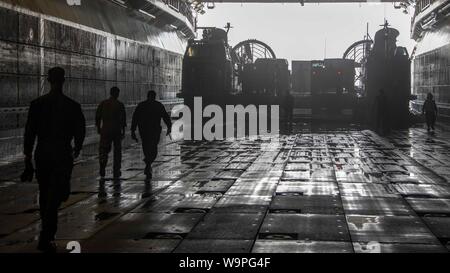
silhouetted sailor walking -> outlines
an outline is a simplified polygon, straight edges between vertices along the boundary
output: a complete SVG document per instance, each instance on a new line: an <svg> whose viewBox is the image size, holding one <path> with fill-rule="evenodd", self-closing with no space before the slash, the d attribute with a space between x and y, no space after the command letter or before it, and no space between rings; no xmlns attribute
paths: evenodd
<svg viewBox="0 0 450 273"><path fill-rule="evenodd" d="M24 151L27 169L24 174L32 172L32 157L35 140L38 139L35 152L36 175L39 186L39 201L41 220L42 221L38 249L45 252L56 252L56 247L54 240L57 229L58 209L62 202L66 201L70 194L70 182L74 159L79 156L85 137L85 119L80 104L69 98L63 94L63 86L65 79L65 70L59 67L54 67L48 71L48 80L51 86L50 92L31 102L25 129L24 142ZM31 180L33 176L23 175L22 180ZM74 140L74 147L72 147L72 140Z"/></svg>
<svg viewBox="0 0 450 273"><path fill-rule="evenodd" d="M108 156L112 146L114 146L113 175L115 179L120 178L121 174L122 148L122 141L125 135L126 119L126 113L124 104L118 100L120 92L119 88L113 86L110 91L110 98L101 102L98 107L96 113L96 124L97 130L100 135L99 152L100 177L105 178L105 170L108 160Z"/></svg>
<svg viewBox="0 0 450 273"><path fill-rule="evenodd" d="M432 94L428 92L427 98L422 108L422 113L425 114L426 121L427 125L427 131L430 132L430 128L434 133L435 128L435 124L438 110Z"/></svg>
<svg viewBox="0 0 450 273"><path fill-rule="evenodd" d="M388 98L385 93L383 89L380 89L377 97L375 102L376 106L376 131L382 135L386 135L390 132L389 111L389 105Z"/></svg>
<svg viewBox="0 0 450 273"><path fill-rule="evenodd" d="M137 137L135 132L137 127L139 129L139 133L142 141L142 147L144 155L144 161L146 165L145 174L148 180L152 178L152 164L156 158L158 152L157 147L160 140L161 130L161 119L164 121L167 127L167 135L170 135L172 124L170 117L161 103L156 100L156 92L152 90L149 91L147 100L139 103L134 112L132 117L131 134L132 138L137 141Z"/></svg>

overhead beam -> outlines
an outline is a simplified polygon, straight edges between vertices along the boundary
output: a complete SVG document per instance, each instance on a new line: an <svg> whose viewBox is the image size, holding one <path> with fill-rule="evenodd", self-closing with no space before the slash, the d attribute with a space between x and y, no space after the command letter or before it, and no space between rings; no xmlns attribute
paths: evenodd
<svg viewBox="0 0 450 273"><path fill-rule="evenodd" d="M301 3L337 3L379 3L398 2L396 3L403 2L408 2L408 0L198 0L198 2L211 3Z"/></svg>

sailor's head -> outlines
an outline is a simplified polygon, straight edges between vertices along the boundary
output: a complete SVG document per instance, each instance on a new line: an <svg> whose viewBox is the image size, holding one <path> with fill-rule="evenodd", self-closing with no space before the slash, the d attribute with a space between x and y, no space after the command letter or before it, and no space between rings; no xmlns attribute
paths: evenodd
<svg viewBox="0 0 450 273"><path fill-rule="evenodd" d="M432 93L428 93L427 95L427 99L430 100L434 99L433 98L433 97Z"/></svg>
<svg viewBox="0 0 450 273"><path fill-rule="evenodd" d="M150 90L149 92L148 90L147 96L148 100L152 100L152 101L156 99L156 92L154 90Z"/></svg>
<svg viewBox="0 0 450 273"><path fill-rule="evenodd" d="M65 71L63 68L59 67L54 67L48 70L48 77L47 79L51 85L52 87L52 89L57 88L61 88L63 84L65 81Z"/></svg>
<svg viewBox="0 0 450 273"><path fill-rule="evenodd" d="M120 93L120 89L119 88L114 86L114 88L113 86L110 90L110 93L111 97L115 98L116 99L118 98Z"/></svg>

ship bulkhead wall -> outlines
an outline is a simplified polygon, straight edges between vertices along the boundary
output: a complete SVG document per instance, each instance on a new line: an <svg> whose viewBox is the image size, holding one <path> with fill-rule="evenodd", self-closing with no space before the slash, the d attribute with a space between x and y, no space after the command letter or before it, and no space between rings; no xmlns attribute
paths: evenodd
<svg viewBox="0 0 450 273"><path fill-rule="evenodd" d="M413 60L412 72L413 74L413 93L418 98L411 103L413 110L419 113L422 111L422 107L428 93L432 93L436 102L438 109L439 120L448 122L450 119L450 17L439 22L435 28L431 30L424 31L422 38L417 41L416 53Z"/></svg>
<svg viewBox="0 0 450 273"><path fill-rule="evenodd" d="M121 91L120 99L125 103L129 120L137 102L146 98L147 91L151 89L157 91L159 99L169 108L182 102L175 95L181 88L181 66L186 42L175 33L164 30L129 16L123 8L108 1L101 0L91 1L83 1L81 6L69 6L65 0L53 0L51 5L46 1L20 1L20 6L11 4L18 1L0 1L0 85L1 92L0 101L0 160L17 158L22 154L23 130L26 120L29 103L40 95L45 94L49 89L46 77L47 70L54 66L62 66L66 72L65 94L81 103L87 122L87 135L84 154L95 154L98 138L94 124L95 109L98 103L109 97L109 89L113 86L118 86Z"/></svg>

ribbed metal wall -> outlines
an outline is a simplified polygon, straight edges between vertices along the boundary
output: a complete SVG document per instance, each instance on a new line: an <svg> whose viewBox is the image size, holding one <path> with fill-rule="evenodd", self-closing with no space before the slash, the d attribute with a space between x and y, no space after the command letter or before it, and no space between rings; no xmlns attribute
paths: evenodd
<svg viewBox="0 0 450 273"><path fill-rule="evenodd" d="M130 117L136 103L144 99L148 90L153 89L158 92L160 98L169 104L180 102L176 98L176 93L180 90L182 57L181 52L174 52L142 42L136 41L67 21L15 7L10 9L4 5L0 9L0 94L0 160L8 161L21 154L23 129L26 119L27 107L31 101L49 90L45 75L50 67L59 66L65 68L67 79L65 86L65 93L83 105L83 110L88 123L88 136L87 143L94 143L97 139L93 122L96 105L108 96L110 86L117 86L122 90L121 99L127 106L128 116ZM183 40L173 41L175 36L167 34L168 42L183 44ZM164 36L163 31L159 36Z"/></svg>
<svg viewBox="0 0 450 273"><path fill-rule="evenodd" d="M439 115L450 119L450 44L447 45L422 54L415 57L414 62L414 75L413 94L417 95L418 100L412 104L416 111L421 112L423 103L426 99L428 93L432 93L436 101L439 108Z"/></svg>

